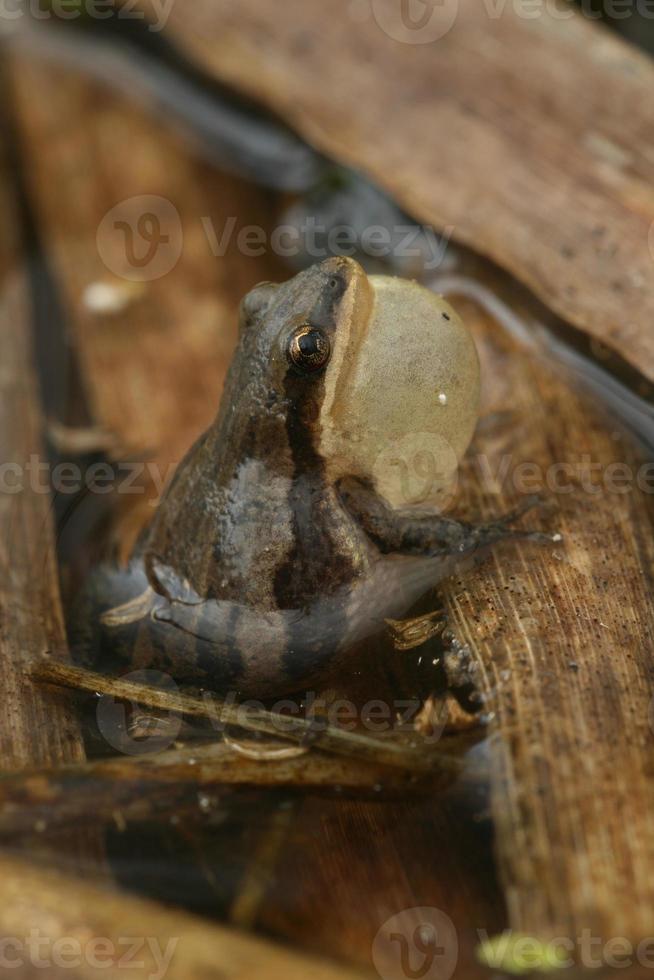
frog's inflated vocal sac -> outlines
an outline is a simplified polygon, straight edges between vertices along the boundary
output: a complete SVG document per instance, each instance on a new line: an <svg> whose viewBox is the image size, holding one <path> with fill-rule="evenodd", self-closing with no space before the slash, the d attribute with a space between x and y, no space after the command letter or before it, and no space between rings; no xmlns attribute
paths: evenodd
<svg viewBox="0 0 654 980"><path fill-rule="evenodd" d="M401 617L433 584L452 572L461 558L507 534L504 521L478 529L442 516L437 501L472 436L478 411L479 371L473 340L452 307L415 282L367 275L352 259L333 257L280 285L261 284L242 303L239 343L229 373L218 418L183 460L148 529L144 532L127 569L99 571L92 591L103 598L94 615L101 634L94 639L95 653L128 646L135 666L155 666L217 688L263 697L305 689L350 664L358 646L385 629L385 619ZM407 503L406 471L414 455L433 478L419 505Z"/></svg>

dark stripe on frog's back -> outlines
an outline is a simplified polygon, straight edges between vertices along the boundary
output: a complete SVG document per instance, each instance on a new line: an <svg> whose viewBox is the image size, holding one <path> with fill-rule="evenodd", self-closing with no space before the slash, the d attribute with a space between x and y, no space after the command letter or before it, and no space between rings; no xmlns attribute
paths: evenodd
<svg viewBox="0 0 654 980"><path fill-rule="evenodd" d="M320 438L320 412L325 392L324 376L304 378L290 368L284 381L288 401L297 404L297 412L288 414L287 429L294 470L289 496L289 504L293 527L293 545L286 559L276 572L274 589L278 608L304 610L312 600L322 598L349 584L357 576L357 558L351 548L343 547L343 536L349 531L350 519L341 508L335 489L327 481L325 462L318 449ZM283 667L290 678L300 680L322 669L333 653L334 639L344 634L347 625L344 608L342 622L330 621L330 636L322 636L308 620L298 619L288 630ZM332 331L337 327L340 304L348 282L336 272L333 278L340 280L341 288L333 293L323 291L309 317L311 324Z"/></svg>

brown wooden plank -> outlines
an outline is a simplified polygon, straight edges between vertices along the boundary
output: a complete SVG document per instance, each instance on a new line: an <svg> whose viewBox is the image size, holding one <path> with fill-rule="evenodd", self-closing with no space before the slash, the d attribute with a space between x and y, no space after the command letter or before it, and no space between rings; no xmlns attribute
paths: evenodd
<svg viewBox="0 0 654 980"><path fill-rule="evenodd" d="M653 381L654 377L654 285L651 226L654 219L654 164L649 139L654 126L654 68L648 58L566 6L456 1L429 5L422 34L402 31L397 0L333 0L328 6L299 0L180 0L172 5L164 32L193 62L281 114L300 134L329 155L365 172L420 221L451 230L454 238L496 261L528 287L554 312L606 343ZM398 37L413 41L433 36L432 43L403 43ZM151 0L142 0L142 9L152 14Z"/></svg>
<svg viewBox="0 0 654 980"><path fill-rule="evenodd" d="M28 285L20 241L15 192L4 140L0 149L0 307L2 358L0 370L0 442L2 446L3 484L0 493L0 673L0 768L5 771L30 766L83 760L84 754L77 716L68 697L33 683L29 667L49 650L53 657L65 658L67 653L54 551L54 538L50 494L41 474L35 472L35 464L45 465L42 441L43 421L33 359Z"/></svg>
<svg viewBox="0 0 654 980"><path fill-rule="evenodd" d="M654 849L651 704L654 676L651 654L654 612L650 574L654 557L652 497L636 485L644 463L593 400L571 386L560 366L516 349L479 308L461 300L458 307L477 334L485 380L482 422L460 481L463 494L458 506L487 517L515 501L521 480L529 479L528 489L543 491L553 513L529 520L563 533L563 543L540 550L529 544L505 547L480 568L446 585L445 598L455 636L470 650L476 681L490 714L489 741L493 771L491 778L498 853L512 928L541 936L579 936L584 927L603 937L624 935L638 941L654 929Z"/></svg>
<svg viewBox="0 0 654 980"><path fill-rule="evenodd" d="M506 909L495 877L490 846L490 822L483 810L484 798L477 787L458 787L429 799L396 801L389 804L307 799L298 812L293 828L281 845L274 874L256 910L255 922L274 935L288 937L323 955L334 949L351 961L368 966L376 934L390 918L414 908L427 908L442 911L453 925L440 933L446 956L453 954L452 936L457 935L456 976L474 979L488 975L475 958L479 929L495 935L506 926ZM392 976L402 977L398 963ZM407 938L412 934L404 921Z"/></svg>

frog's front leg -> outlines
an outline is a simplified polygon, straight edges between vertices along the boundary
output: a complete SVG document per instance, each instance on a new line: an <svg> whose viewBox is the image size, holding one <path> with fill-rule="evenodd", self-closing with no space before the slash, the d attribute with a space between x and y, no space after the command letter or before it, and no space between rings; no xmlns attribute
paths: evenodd
<svg viewBox="0 0 654 980"><path fill-rule="evenodd" d="M558 535L551 536L534 531L515 529L509 526L540 502L538 497L530 497L518 508L485 525L474 525L435 514L411 514L394 511L366 481L348 477L339 483L339 494L344 505L382 554L420 555L426 557L450 556L468 554L508 538L518 538L550 543L561 539Z"/></svg>

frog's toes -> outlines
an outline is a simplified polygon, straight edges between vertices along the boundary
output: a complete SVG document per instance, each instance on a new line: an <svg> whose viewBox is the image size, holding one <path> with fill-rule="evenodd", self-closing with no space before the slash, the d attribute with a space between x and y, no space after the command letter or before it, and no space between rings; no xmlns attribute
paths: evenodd
<svg viewBox="0 0 654 980"><path fill-rule="evenodd" d="M531 529L512 528L513 524L527 513L544 504L543 499L536 495L530 495L520 505L488 524L473 529L473 533L477 538L479 545L490 544L507 539L518 539L547 544L558 543L562 541L562 537L560 533L549 534Z"/></svg>
<svg viewBox="0 0 654 980"><path fill-rule="evenodd" d="M110 628L116 628L135 623L149 616L155 606L157 598L152 588L148 586L142 594L128 601L101 614L100 619L103 625Z"/></svg>

